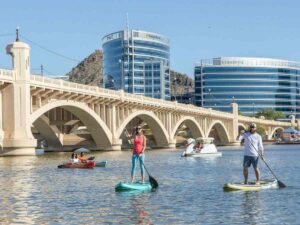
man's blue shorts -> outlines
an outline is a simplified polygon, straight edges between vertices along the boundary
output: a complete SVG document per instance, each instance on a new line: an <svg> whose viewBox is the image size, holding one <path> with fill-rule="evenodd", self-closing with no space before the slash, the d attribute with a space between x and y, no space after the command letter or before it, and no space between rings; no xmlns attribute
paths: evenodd
<svg viewBox="0 0 300 225"><path fill-rule="evenodd" d="M245 155L244 157L243 166L246 167L250 167L252 163L253 168L256 169L258 164L258 161L259 157L257 156L249 156Z"/></svg>

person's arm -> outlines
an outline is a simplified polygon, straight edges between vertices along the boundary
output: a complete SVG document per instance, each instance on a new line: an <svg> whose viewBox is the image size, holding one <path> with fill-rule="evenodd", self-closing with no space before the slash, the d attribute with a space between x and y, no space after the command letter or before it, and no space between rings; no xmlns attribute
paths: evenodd
<svg viewBox="0 0 300 225"><path fill-rule="evenodd" d="M260 136L259 135L259 140L258 144L259 150L261 151L261 155L263 159L264 157L264 149L262 141L262 137Z"/></svg>
<svg viewBox="0 0 300 225"><path fill-rule="evenodd" d="M244 138L245 131L243 130L241 130L241 133L237 136L236 140L240 142L241 142Z"/></svg>
<svg viewBox="0 0 300 225"><path fill-rule="evenodd" d="M143 147L143 154L146 148L146 138L143 134L143 140L144 138L143 142L144 146Z"/></svg>
<svg viewBox="0 0 300 225"><path fill-rule="evenodd" d="M131 141L131 145L135 144L134 143L135 136L134 136L129 140Z"/></svg>

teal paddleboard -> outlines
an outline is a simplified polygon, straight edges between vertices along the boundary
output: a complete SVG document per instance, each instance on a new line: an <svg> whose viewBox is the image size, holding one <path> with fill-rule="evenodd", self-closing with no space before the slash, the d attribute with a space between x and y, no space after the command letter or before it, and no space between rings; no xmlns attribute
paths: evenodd
<svg viewBox="0 0 300 225"><path fill-rule="evenodd" d="M143 183L141 182L128 183L124 182L120 182L115 186L115 190L118 191L134 191L132 190L141 191L150 191L152 188L150 183L148 182Z"/></svg>

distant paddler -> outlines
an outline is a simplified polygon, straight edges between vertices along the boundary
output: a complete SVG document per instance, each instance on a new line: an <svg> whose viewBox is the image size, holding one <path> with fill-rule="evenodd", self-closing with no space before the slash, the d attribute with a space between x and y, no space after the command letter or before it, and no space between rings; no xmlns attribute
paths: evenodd
<svg viewBox="0 0 300 225"><path fill-rule="evenodd" d="M195 143L195 139L191 138L188 138L186 142L185 149L186 150L182 153L182 157L186 156L186 154L191 154L194 150Z"/></svg>
<svg viewBox="0 0 300 225"><path fill-rule="evenodd" d="M244 141L244 155L243 166L244 184L248 184L248 168L252 165L254 169L256 178L256 184L258 185L260 182L260 171L258 167L259 155L258 149L259 150L261 151L260 155L264 160L264 150L262 142L262 137L256 131L257 127L255 123L251 123L249 127L249 131L246 132L243 130L236 140L241 141L245 140Z"/></svg>

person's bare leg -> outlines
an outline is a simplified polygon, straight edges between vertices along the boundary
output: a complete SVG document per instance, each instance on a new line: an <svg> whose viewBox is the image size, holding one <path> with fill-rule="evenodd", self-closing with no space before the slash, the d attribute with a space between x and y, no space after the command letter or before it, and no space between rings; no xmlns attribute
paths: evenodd
<svg viewBox="0 0 300 225"><path fill-rule="evenodd" d="M133 154L132 158L132 162L131 177L131 183L133 183L135 178L136 165L137 159Z"/></svg>
<svg viewBox="0 0 300 225"><path fill-rule="evenodd" d="M248 180L248 167L244 166L243 169L244 180L244 184L247 184Z"/></svg>
<svg viewBox="0 0 300 225"><path fill-rule="evenodd" d="M142 181L143 184L144 182L144 175L141 175Z"/></svg>
<svg viewBox="0 0 300 225"><path fill-rule="evenodd" d="M254 169L256 177L256 184L259 184L260 182L260 169L259 171L258 167Z"/></svg>

